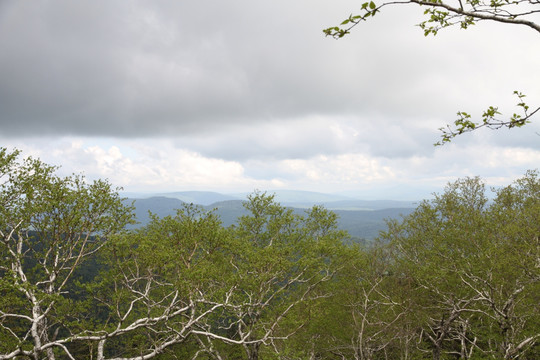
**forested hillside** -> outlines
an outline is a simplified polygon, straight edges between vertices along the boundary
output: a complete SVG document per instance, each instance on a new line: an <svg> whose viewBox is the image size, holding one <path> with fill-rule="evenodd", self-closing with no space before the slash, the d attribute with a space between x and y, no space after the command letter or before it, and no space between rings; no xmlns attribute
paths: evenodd
<svg viewBox="0 0 540 360"><path fill-rule="evenodd" d="M521 179L497 191L492 202L481 178L466 178L450 184L432 200L423 202L405 218L393 220L370 247L345 241L349 236L338 228L337 215L319 205L301 213L278 204L273 197L260 192L252 193L243 205L244 212L233 225L224 225L217 212L187 204L170 216L153 215L147 225L126 231L134 213L107 181L88 182L81 176L59 177L55 168L33 158L21 159L19 153L0 149L0 347L0 359L398 359L540 359L540 179L537 171L528 171Z"/></svg>

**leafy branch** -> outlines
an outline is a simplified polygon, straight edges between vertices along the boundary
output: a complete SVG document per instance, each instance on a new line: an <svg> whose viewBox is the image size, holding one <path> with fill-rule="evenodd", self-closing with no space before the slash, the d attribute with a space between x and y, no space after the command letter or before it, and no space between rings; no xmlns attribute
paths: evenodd
<svg viewBox="0 0 540 360"><path fill-rule="evenodd" d="M524 101L525 95L518 91L514 91L514 95L518 96L518 102L516 105L520 110L521 114L515 113L507 120L499 118L500 113L497 107L490 106L482 115L482 122L473 122L471 114L461 111L457 113L458 118L454 123L454 127L448 125L439 129L442 133L440 141L434 144L436 146L440 146L451 141L455 137L464 133L473 131L480 128L484 127L495 130L505 127L510 128L508 129L521 127L530 122L530 118L540 111L540 107L539 107L530 112L530 108Z"/></svg>
<svg viewBox="0 0 540 360"><path fill-rule="evenodd" d="M373 17L376 13L380 11L380 8L388 4L384 4L378 7L376 5L373 1L362 3L361 10L365 13L358 15L351 15L340 24L341 26L345 25L349 25L348 27L344 28L338 26L325 29L323 31L327 36L331 36L337 39L341 38L350 33L350 30L363 21L366 21L369 17Z"/></svg>
<svg viewBox="0 0 540 360"><path fill-rule="evenodd" d="M424 31L425 36L437 34L439 30L452 26L459 25L461 29L466 29L480 21L493 21L501 23L520 25L528 27L540 33L540 24L530 20L535 16L540 15L540 0L456 0L452 4L446 0L407 0L403 1L390 1L384 2L380 5L376 5L373 1L364 2L361 7L361 14L351 15L338 26L330 27L322 31L327 35L339 39L350 33L354 27L374 16L385 6L415 4L426 8L424 12L428 19L417 25ZM500 113L497 107L490 106L482 115L482 121L474 122L470 114L461 111L457 113L458 119L454 122L455 128L449 125L439 129L443 132L441 140L434 145L439 146L451 141L456 136L484 127L493 129L521 127L530 122L531 117L539 111L540 107L530 112L529 106L523 101L525 95L515 90L514 94L518 97L519 101L517 105L520 109L519 114L515 113L507 120L499 118Z"/></svg>
<svg viewBox="0 0 540 360"><path fill-rule="evenodd" d="M352 29L360 23L374 16L385 6L414 4L428 8L423 13L429 17L424 21L417 25L424 30L424 35L436 35L439 30L450 26L459 25L462 29L466 29L477 22L486 20L504 23L526 26L540 33L540 24L530 20L531 16L540 14L539 0L468 0L464 1L458 0L458 4L454 6L442 0L408 0L406 1L390 1L377 5L372 1L366 2L361 5L361 14L351 15L338 26L330 27L322 31L327 35L339 39L350 33ZM517 12L518 5L524 8Z"/></svg>

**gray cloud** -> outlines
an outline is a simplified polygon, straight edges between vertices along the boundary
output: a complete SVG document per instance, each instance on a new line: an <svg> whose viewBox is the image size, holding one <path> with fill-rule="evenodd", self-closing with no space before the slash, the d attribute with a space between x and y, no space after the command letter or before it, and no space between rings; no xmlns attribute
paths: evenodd
<svg viewBox="0 0 540 360"><path fill-rule="evenodd" d="M0 132L5 136L50 134L88 136L176 138L177 146L193 149L207 156L226 159L285 158L306 158L322 154L364 152L383 157L403 158L433 151L431 144L437 140L436 128L452 121L457 109L479 113L494 100L505 103L515 88L528 92L531 99L540 98L540 74L535 69L540 47L527 32L506 35L506 28L492 31L497 42L486 40L486 31L448 32L426 39L411 25L419 21L421 12L404 8L396 13L388 12L362 25L348 38L338 41L322 37L321 28L337 23L357 7L357 2L299 1L246 2L242 1L185 2L181 1L76 1L35 2L5 1L0 13ZM500 140L514 146L521 141L517 137ZM311 117L325 118L325 123L310 124ZM535 146L529 135L526 144Z"/></svg>

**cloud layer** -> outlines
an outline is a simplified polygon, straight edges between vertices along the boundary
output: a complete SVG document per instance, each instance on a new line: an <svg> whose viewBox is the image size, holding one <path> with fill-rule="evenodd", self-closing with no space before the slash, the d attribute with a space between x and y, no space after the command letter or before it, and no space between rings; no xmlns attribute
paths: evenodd
<svg viewBox="0 0 540 360"><path fill-rule="evenodd" d="M401 183L430 191L459 176L481 175L494 181L508 181L529 168L539 167L540 140L538 122L518 131L466 135L453 145L433 149L432 144L438 140L437 128L453 121L455 112L462 109L478 116L488 105L499 105L505 114L514 113L512 91L518 89L526 93L532 105L540 103L540 74L537 70L540 42L531 30L499 24L481 24L466 31L450 30L428 39L413 25L422 19L422 9L404 7L384 12L356 29L348 38L337 41L323 37L322 28L337 24L359 6L355 1L221 1L189 2L167 1L59 1L0 2L0 138L3 143L94 177L107 177L129 189L242 189L287 187L314 190L362 189L368 193L376 188Z"/></svg>

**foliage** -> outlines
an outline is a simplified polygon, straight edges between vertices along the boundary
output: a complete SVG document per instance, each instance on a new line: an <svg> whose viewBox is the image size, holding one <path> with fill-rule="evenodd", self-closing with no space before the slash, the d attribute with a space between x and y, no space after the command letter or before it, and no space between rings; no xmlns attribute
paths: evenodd
<svg viewBox="0 0 540 360"><path fill-rule="evenodd" d="M498 191L494 202L489 202L483 185L479 178L468 178L449 185L444 194L436 197L433 201L422 203L417 210L401 223L392 222L384 237L395 248L396 260L396 272L414 282L413 302L417 304L416 315L422 321L425 349L429 349L437 360L445 353L458 353L463 359L476 356L512 359L518 357L527 358L527 353L540 337L539 326L538 292L540 284L540 251L538 239L540 206L540 180L536 172L530 172L515 184Z"/></svg>
<svg viewBox="0 0 540 360"><path fill-rule="evenodd" d="M18 161L19 152L8 153L6 149L0 149L0 265L1 285L4 295L0 310L0 337L4 340L1 348L4 354L0 358L7 359L22 355L39 358L45 354L49 358L54 358L55 351L66 349L67 340L60 341L59 337L65 336L69 338L73 326L80 320L78 306L71 293L75 272L86 260L98 252L106 243L109 236L121 230L131 220L130 208L123 205L115 190L105 180L87 184L82 176L58 177L55 173L56 168L31 158Z"/></svg>
<svg viewBox="0 0 540 360"><path fill-rule="evenodd" d="M391 220L387 231L380 236L380 242L369 247L349 246L340 256L342 265L326 288L331 296L305 307L299 316L309 319L309 323L298 336L289 342L289 348L303 349L296 352L306 358L331 359L385 359L389 358L412 359L515 359L536 359L538 354L540 335L540 310L538 306L540 286L540 244L538 239L540 208L540 180L537 172L529 172L512 185L497 191L493 200L489 199L485 187L479 178L468 178L449 184L444 193L422 203L416 210L401 221Z"/></svg>
<svg viewBox="0 0 540 360"><path fill-rule="evenodd" d="M30 358L35 359L218 359L458 359L536 359L540 353L540 179L537 171L531 171L511 185L496 191L491 200L480 178L467 178L448 185L444 193L420 204L416 210L399 221L392 219L376 244L346 243L347 235L338 229L336 214L317 206L301 214L276 203L272 196L257 191L243 204L248 212L234 226L224 227L216 213L190 204L178 210L175 216L160 218L152 214L150 224L137 230L125 231L132 214L108 183L100 181L88 185L81 176L57 177L55 168L30 158L19 161L19 153L0 150L0 359Z"/></svg>
<svg viewBox="0 0 540 360"><path fill-rule="evenodd" d="M231 322L229 326L240 339L246 339L242 345L246 359L258 359L262 354L281 353L288 339L306 325L305 319L294 316L296 311L327 296L324 290L324 284L330 281L338 268L339 255L345 233L336 229L336 215L321 207L314 207L303 216L296 213L275 203L272 196L261 193L253 193L244 204L250 215L240 217L237 226L230 227L231 233L230 262L234 268L233 285L236 290L232 298L233 306L227 307L227 317Z"/></svg>
<svg viewBox="0 0 540 360"><path fill-rule="evenodd" d="M519 0L515 1L499 0L470 0L460 1L454 5L447 1L411 0L403 1L387 1L378 6L372 1L363 3L360 8L361 13L357 15L351 15L340 24L345 27L331 27L324 30L325 35L337 38L341 38L350 33L351 30L361 22L365 21L379 13L382 8L390 6L415 4L425 8L424 13L427 19L417 25L424 31L424 35L435 35L444 28L455 26L465 29L482 21L490 21L525 26L540 33L540 25L534 22L534 16L539 13L538 3L534 0Z"/></svg>
<svg viewBox="0 0 540 360"><path fill-rule="evenodd" d="M106 358L122 353L124 357L131 358L142 356L150 358L167 351L178 350L178 344L182 344L181 351L195 352L193 334L200 334L212 337L222 336L216 314L222 313L222 308L228 305L233 289L227 286L227 274L231 272L225 249L228 235L214 214L204 212L191 204L177 211L177 215L160 219L154 216L148 226L115 237L107 246L104 253L107 270L100 277L100 283L89 284L89 290L100 303L104 314L104 321L98 328L108 333L106 338L100 339L100 346ZM137 346L131 345L134 331L138 337L145 340Z"/></svg>
<svg viewBox="0 0 540 360"><path fill-rule="evenodd" d="M464 112L457 112L458 118L454 123L455 129L448 125L446 128L440 128L439 130L443 133L439 142L435 143L436 146L450 142L455 137L464 133L473 131L479 128L485 127L491 129L499 129L505 127L510 129L514 128L518 128L530 123L530 119L540 110L540 106L531 112L529 107L524 101L525 95L517 91L514 91L514 95L518 97L519 102L516 106L520 109L521 114L515 113L507 120L498 118L498 115L501 115L497 107L490 106L489 108L484 111L481 117L482 121L480 122L474 122L471 118L471 114Z"/></svg>
<svg viewBox="0 0 540 360"><path fill-rule="evenodd" d="M239 220L238 226L225 228L214 213L192 205L179 209L175 216L160 218L153 216L148 226L127 232L124 227L131 221L131 208L126 206L107 182L99 181L88 185L82 176L59 177L55 174L56 168L30 158L18 161L19 152L0 151L1 186L0 233L0 288L3 294L0 304L0 359L12 359L22 356L47 359L64 358L128 359L176 356L221 358L231 356L257 359L262 354L275 354L279 346L304 325L304 320L291 316L299 306L326 296L320 289L322 284L330 280L337 269L337 254L345 234L337 229L335 214L317 206L303 216L276 204L270 195L255 193L245 205L250 213Z"/></svg>

